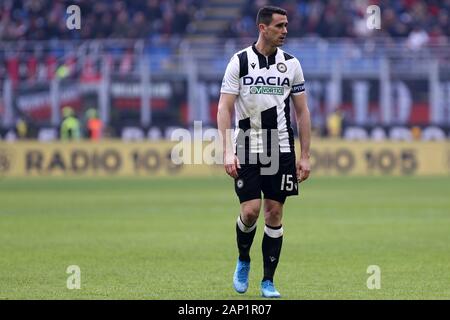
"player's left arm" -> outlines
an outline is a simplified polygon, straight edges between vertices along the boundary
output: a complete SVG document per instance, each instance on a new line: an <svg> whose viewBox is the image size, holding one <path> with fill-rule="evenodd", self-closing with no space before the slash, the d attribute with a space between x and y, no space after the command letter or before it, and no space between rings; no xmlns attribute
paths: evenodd
<svg viewBox="0 0 450 320"><path fill-rule="evenodd" d="M300 145L301 147L301 152L296 164L297 178L299 182L301 182L309 178L310 170L310 152L311 130L311 126L310 113L307 104L306 92L302 92L301 94L291 95L296 114Z"/></svg>

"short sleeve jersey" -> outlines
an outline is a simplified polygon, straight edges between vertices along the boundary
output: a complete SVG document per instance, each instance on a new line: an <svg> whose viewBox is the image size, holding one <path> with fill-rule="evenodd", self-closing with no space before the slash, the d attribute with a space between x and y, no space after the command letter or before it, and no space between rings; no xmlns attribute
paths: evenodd
<svg viewBox="0 0 450 320"><path fill-rule="evenodd" d="M254 44L249 47L236 53L231 59L226 69L221 88L221 93L225 93L237 95L235 106L235 145L239 129L246 131L250 129L250 152L262 152L263 148L262 129L277 129L280 152L294 152L294 139L290 116L290 95L299 95L305 92L305 83L301 65L298 59L278 48L273 54L267 57L259 53Z"/></svg>

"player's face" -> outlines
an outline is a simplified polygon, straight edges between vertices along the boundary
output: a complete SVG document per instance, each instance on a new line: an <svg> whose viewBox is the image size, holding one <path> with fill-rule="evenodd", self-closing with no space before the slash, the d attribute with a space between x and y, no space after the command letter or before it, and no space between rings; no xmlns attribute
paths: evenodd
<svg viewBox="0 0 450 320"><path fill-rule="evenodd" d="M288 21L286 15L277 14L273 14L272 21L270 25L266 26L265 33L266 41L272 45L278 47L283 45L287 34L287 29Z"/></svg>

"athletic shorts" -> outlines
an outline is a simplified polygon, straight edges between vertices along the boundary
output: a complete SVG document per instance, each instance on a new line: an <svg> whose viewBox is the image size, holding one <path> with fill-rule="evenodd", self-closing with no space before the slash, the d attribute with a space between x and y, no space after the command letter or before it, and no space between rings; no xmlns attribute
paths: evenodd
<svg viewBox="0 0 450 320"><path fill-rule="evenodd" d="M235 191L241 203L255 199L261 199L261 191L264 195L264 199L269 199L284 203L287 196L298 195L298 183L296 173L296 161L294 152L284 153L279 152L279 167L275 174L270 175L262 174L261 169L266 168L271 165L262 165L259 156L255 164L241 164L241 168L237 168L238 177L235 181Z"/></svg>

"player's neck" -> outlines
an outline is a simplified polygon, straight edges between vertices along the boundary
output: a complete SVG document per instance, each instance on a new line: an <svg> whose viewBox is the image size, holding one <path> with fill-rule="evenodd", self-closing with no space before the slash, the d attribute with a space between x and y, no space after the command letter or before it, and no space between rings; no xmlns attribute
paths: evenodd
<svg viewBox="0 0 450 320"><path fill-rule="evenodd" d="M267 57L273 54L277 49L277 47L273 47L267 44L260 38L259 38L255 45L256 49L262 54Z"/></svg>

